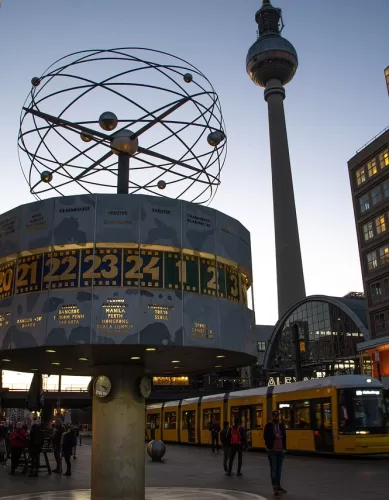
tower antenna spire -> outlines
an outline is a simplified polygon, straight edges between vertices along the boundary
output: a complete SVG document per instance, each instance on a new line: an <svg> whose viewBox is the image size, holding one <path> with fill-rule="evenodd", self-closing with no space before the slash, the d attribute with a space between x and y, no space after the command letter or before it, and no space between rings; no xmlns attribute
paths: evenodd
<svg viewBox="0 0 389 500"><path fill-rule="evenodd" d="M284 26L281 9L274 7L269 0L263 0L262 6L255 15L255 19L258 25L258 39L249 50L246 61L247 71L254 83L265 88L264 97L268 104L272 176L276 257L279 318L286 312L289 307L305 297L305 287L293 187L283 101L285 97L285 91L284 86L293 79L298 65L298 59L296 51L292 44L280 35Z"/></svg>

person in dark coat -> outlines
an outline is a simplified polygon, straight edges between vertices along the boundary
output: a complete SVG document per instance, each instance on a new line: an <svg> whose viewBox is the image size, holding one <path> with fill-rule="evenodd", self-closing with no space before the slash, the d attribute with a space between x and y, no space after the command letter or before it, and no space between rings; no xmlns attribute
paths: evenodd
<svg viewBox="0 0 389 500"><path fill-rule="evenodd" d="M216 447L216 451L219 451L219 441L220 423L215 419L214 419L211 425L210 432L211 430L212 449L212 453L214 453Z"/></svg>
<svg viewBox="0 0 389 500"><path fill-rule="evenodd" d="M39 423L36 418L33 421L30 433L29 449L29 453L31 462L31 470L30 477L37 477L40 466L40 454L44 445L45 435L40 423Z"/></svg>
<svg viewBox="0 0 389 500"><path fill-rule="evenodd" d="M65 431L65 429L60 418L56 418L56 423L52 437L51 441L57 466L52 472L55 473L61 473L61 466L62 462L61 455L61 449L62 435Z"/></svg>
<svg viewBox="0 0 389 500"><path fill-rule="evenodd" d="M274 496L279 496L287 492L285 489L281 487L281 477L284 458L284 454L287 448L286 435L285 426L280 420L278 411L273 411L272 416L272 422L267 423L264 430L264 438L269 460L271 476L271 480L274 492Z"/></svg>
<svg viewBox="0 0 389 500"><path fill-rule="evenodd" d="M67 468L66 472L62 475L67 476L71 476L71 458L74 447L77 441L77 439L72 431L71 426L68 426L66 430L62 436L62 456L64 457Z"/></svg>
<svg viewBox="0 0 389 500"><path fill-rule="evenodd" d="M229 422L225 421L223 425L223 428L220 433L220 439L223 451L223 467L225 472L228 472L228 463L230 452L230 443L228 437L229 426Z"/></svg>
<svg viewBox="0 0 389 500"><path fill-rule="evenodd" d="M11 458L11 469L10 474L14 475L16 470L18 466L23 452L26 445L27 438L27 434L23 428L22 423L18 422L15 429L10 436Z"/></svg>
<svg viewBox="0 0 389 500"><path fill-rule="evenodd" d="M241 476L243 475L241 471L243 458L243 449L246 449L247 445L246 433L245 430L241 424L239 417L236 417L234 421L234 425L228 429L227 438L230 446L229 465L227 475L232 477L232 470L233 464L236 454L238 454L238 459L237 476Z"/></svg>

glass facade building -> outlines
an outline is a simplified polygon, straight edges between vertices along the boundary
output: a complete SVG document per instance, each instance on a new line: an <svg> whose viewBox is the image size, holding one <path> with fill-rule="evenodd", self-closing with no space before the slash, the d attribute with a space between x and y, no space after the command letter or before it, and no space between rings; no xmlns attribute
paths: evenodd
<svg viewBox="0 0 389 500"><path fill-rule="evenodd" d="M359 373L359 359L357 344L363 341L367 335L366 310L366 303L364 298L339 298L323 296L311 296L294 305L279 321L275 327L265 355L264 366L268 374L284 377L294 375L296 368L296 361L300 359L303 377L321 377L342 374ZM293 326L298 325L298 340L293 335Z"/></svg>

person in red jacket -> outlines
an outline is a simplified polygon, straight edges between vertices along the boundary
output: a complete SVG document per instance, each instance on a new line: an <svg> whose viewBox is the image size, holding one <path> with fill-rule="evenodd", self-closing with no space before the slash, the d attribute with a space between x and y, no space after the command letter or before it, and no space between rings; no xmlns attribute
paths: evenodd
<svg viewBox="0 0 389 500"><path fill-rule="evenodd" d="M19 463L21 456L26 445L27 434L23 428L22 423L18 422L15 429L10 436L11 458L11 470L10 474L14 475Z"/></svg>

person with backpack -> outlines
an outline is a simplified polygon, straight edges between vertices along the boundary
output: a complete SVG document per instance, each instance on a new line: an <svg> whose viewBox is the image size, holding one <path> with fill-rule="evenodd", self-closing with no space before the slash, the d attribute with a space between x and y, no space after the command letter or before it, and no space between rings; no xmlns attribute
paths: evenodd
<svg viewBox="0 0 389 500"><path fill-rule="evenodd" d="M220 440L222 445L223 453L223 463L224 471L228 473L228 462L230 454L230 444L228 439L229 423L228 421L224 421L223 428L220 433Z"/></svg>
<svg viewBox="0 0 389 500"><path fill-rule="evenodd" d="M211 433L212 447L212 453L214 453L216 448L217 453L219 450L219 441L220 423L215 418L212 423L210 429Z"/></svg>
<svg viewBox="0 0 389 500"><path fill-rule="evenodd" d="M272 422L267 423L264 430L264 438L269 460L272 486L273 486L274 496L279 496L288 492L283 488L281 486L281 476L284 457L287 448L285 426L279 419L279 411L272 411Z"/></svg>
<svg viewBox="0 0 389 500"><path fill-rule="evenodd" d="M11 469L10 474L14 475L16 470L18 466L23 452L26 445L27 434L24 430L21 422L17 422L15 430L10 434L11 459Z"/></svg>
<svg viewBox="0 0 389 500"><path fill-rule="evenodd" d="M29 452L31 463L31 471L28 477L37 477L40 466L40 456L44 443L45 438L45 434L39 422L38 422L36 418L33 421L30 433Z"/></svg>
<svg viewBox="0 0 389 500"><path fill-rule="evenodd" d="M71 461L70 459L72 455L73 449L77 440L73 431L72 430L70 425L68 425L65 431L62 435L61 446L62 456L64 457L67 468L66 472L62 475L67 476L71 476Z"/></svg>
<svg viewBox="0 0 389 500"><path fill-rule="evenodd" d="M245 430L240 423L239 417L236 417L234 421L234 425L229 428L227 435L227 439L230 446L230 451L228 472L225 474L228 476L232 476L232 470L233 464L236 454L238 454L238 459L237 476L241 476L243 475L241 471L242 466L243 454L243 450L246 446L247 443Z"/></svg>

